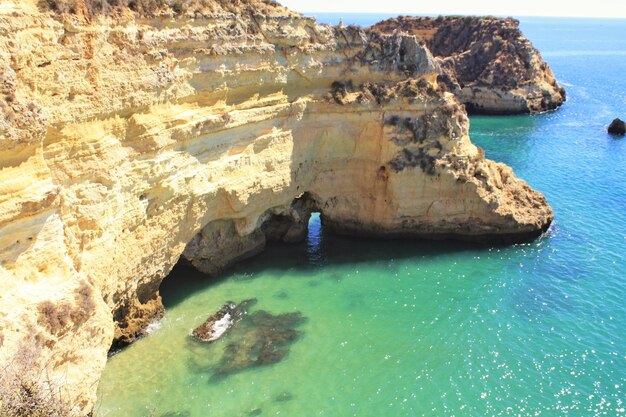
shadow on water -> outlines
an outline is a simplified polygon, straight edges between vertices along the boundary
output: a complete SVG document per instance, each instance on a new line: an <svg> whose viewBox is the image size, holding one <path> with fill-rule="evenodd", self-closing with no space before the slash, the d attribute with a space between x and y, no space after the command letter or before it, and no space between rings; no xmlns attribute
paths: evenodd
<svg viewBox="0 0 626 417"><path fill-rule="evenodd" d="M324 231L319 214L314 213L309 224L309 232L306 240L299 243L270 243L261 255L241 262L219 277L210 277L187 265L178 264L163 282L159 290L166 308L174 307L196 292L203 291L227 279L241 280L254 279L257 273L272 271L279 275L289 270L299 270L303 279L310 279L306 273L324 266L365 263L376 261L394 260L414 258L426 258L471 252L480 252L496 247L508 247L512 245L498 245L473 242L396 239L355 238L334 235ZM287 297L287 294L277 294L276 297ZM342 279L335 274L332 279Z"/></svg>

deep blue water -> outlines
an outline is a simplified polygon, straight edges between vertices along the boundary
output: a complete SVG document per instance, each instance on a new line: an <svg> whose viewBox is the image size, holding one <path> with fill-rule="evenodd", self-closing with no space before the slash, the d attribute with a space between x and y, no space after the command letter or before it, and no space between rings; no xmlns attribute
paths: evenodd
<svg viewBox="0 0 626 417"><path fill-rule="evenodd" d="M499 247L439 242L377 242L325 236L314 221L308 241L302 245L273 247L261 256L241 264L219 281L210 281L188 270L178 269L161 290L168 310L159 330L111 359L101 385L98 415L130 417L148 415L223 416L274 415L301 416L580 416L626 416L626 139L611 138L604 129L615 116L626 118L626 21L541 18L521 18L521 29L540 51L568 92L568 102L556 112L536 116L471 117L471 139L485 150L488 157L511 165L517 174L546 195L555 212L555 224L547 235L529 244ZM287 358L274 366L253 369L215 382L210 374L224 346L198 347L189 342L187 332L228 299L240 300L256 296L259 308L278 313L299 310L307 319ZM387 16L343 14L343 23L369 25ZM318 15L320 20L338 24L339 15Z"/></svg>

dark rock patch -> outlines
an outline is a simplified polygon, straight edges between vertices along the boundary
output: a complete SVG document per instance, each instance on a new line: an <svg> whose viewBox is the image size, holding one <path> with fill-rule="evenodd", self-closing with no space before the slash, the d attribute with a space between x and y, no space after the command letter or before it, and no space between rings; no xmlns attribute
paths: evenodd
<svg viewBox="0 0 626 417"><path fill-rule="evenodd" d="M251 313L250 308L257 302L256 298L236 304L230 301L192 332L194 339L203 342L214 342L224 336L223 354L217 363L203 370L213 372L213 380L254 367L274 364L285 358L289 352L289 346L301 336L301 332L297 328L306 320L299 312L285 313L276 315L263 310L256 311ZM202 346L196 342L193 346ZM286 396L281 394L281 398Z"/></svg>
<svg viewBox="0 0 626 417"><path fill-rule="evenodd" d="M251 314L247 314L237 323L229 337L229 343L225 346L223 355L214 370L214 377L219 378L254 367L274 364L285 358L289 352L289 346L301 336L301 332L297 329L305 320L300 313L289 313L276 315L261 310Z"/></svg>
<svg viewBox="0 0 626 417"><path fill-rule="evenodd" d="M289 294L287 292L281 291L283 292L279 292L275 294L274 293L274 298L281 299L287 299L289 298Z"/></svg>
<svg viewBox="0 0 626 417"><path fill-rule="evenodd" d="M626 134L626 123L620 119L619 118L615 118L611 123L609 126L607 130L609 134L615 135L622 136Z"/></svg>
<svg viewBox="0 0 626 417"><path fill-rule="evenodd" d="M290 401L294 399L294 395L291 392L287 391L283 391L276 396L275 399L276 402L285 402Z"/></svg>
<svg viewBox="0 0 626 417"><path fill-rule="evenodd" d="M432 176L436 174L436 158L428 154L424 148L420 148L415 150L412 150L405 148L393 159L389 163L394 171L399 172L406 168L419 167L427 174Z"/></svg>

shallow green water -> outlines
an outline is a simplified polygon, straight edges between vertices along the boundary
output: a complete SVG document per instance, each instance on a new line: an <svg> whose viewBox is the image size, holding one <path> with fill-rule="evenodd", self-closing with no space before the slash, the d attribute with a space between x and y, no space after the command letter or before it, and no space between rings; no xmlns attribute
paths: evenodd
<svg viewBox="0 0 626 417"><path fill-rule="evenodd" d="M168 312L156 331L110 359L99 389L98 417L179 415L192 416L512 416L626 416L626 225L623 219L626 207L626 140L614 140L602 130L615 115L626 116L626 65L614 57L626 48L626 22L535 19L523 22L524 31L541 51L569 92L569 101L559 112L533 117L472 118L472 139L485 149L487 156L511 165L518 175L546 194L557 216L550 234L530 244L504 247L424 242L381 242L324 236L315 220L308 241L300 245L271 247L261 256L241 264L221 280L210 280L191 270L179 267L161 289ZM308 320L298 328L301 335L281 362L215 379L212 372L229 342L228 337L208 347L192 342L187 334L228 300L238 301L257 297L254 309L276 313L300 311Z"/></svg>

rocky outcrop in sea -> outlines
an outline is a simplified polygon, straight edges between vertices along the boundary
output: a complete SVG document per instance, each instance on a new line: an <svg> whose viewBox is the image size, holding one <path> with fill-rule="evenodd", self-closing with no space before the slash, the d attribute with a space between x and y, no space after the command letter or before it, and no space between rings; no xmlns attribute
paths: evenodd
<svg viewBox="0 0 626 417"><path fill-rule="evenodd" d="M383 21L373 26L370 30L386 33L400 32L414 34L418 40L426 45L436 58L445 76L445 83L465 105L469 113L494 114L513 114L542 112L556 109L566 100L565 90L560 86L546 62L519 29L519 21L511 18L479 17L399 17Z"/></svg>
<svg viewBox="0 0 626 417"><path fill-rule="evenodd" d="M619 136L622 136L626 134L626 122L618 118L615 118L608 127L607 129L608 133Z"/></svg>

